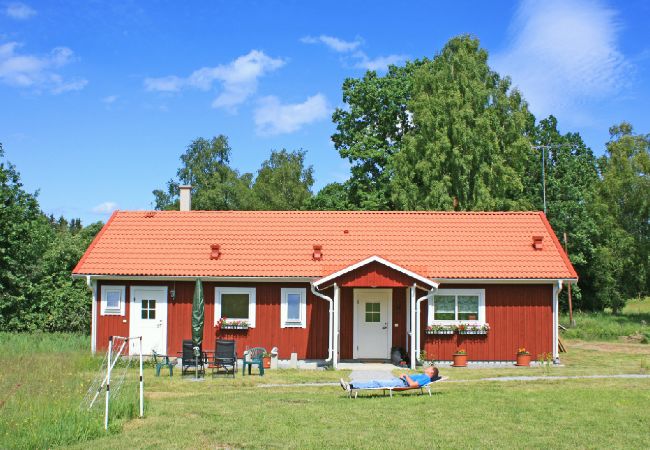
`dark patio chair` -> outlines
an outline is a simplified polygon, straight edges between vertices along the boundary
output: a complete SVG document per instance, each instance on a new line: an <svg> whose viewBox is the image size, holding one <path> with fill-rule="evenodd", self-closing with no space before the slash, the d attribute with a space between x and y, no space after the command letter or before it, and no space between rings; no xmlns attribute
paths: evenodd
<svg viewBox="0 0 650 450"><path fill-rule="evenodd" d="M207 359L206 355L202 350L202 345L199 349L198 361L195 356L194 349L193 341L191 339L183 340L182 353L182 376L190 369L194 369L196 372L198 362L198 372L203 375L205 372L204 368L207 363Z"/></svg>
<svg viewBox="0 0 650 450"><path fill-rule="evenodd" d="M220 374L231 375L234 379L237 368L237 363L236 344L234 340L217 339L215 342L215 350L213 359L208 368L212 369L212 376Z"/></svg>
<svg viewBox="0 0 650 450"><path fill-rule="evenodd" d="M154 365L155 363L156 376L160 376L160 372L163 367L169 367L169 376L172 377L173 375L173 368L175 363L171 361L170 357L167 355L162 355L157 353L153 350L152 354Z"/></svg>
<svg viewBox="0 0 650 450"><path fill-rule="evenodd" d="M243 368L243 375L245 375L246 367L248 367L248 374L251 375L252 366L255 365L259 366L260 376L264 376L264 370L263 357L266 352L264 348L259 347L250 349L245 353L244 358L242 362Z"/></svg>

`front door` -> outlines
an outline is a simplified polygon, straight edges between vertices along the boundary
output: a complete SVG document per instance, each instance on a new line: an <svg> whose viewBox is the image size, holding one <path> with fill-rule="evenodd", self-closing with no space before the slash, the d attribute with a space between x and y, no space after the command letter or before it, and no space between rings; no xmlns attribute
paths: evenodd
<svg viewBox="0 0 650 450"><path fill-rule="evenodd" d="M390 349L392 341L391 327L392 315L392 291L388 289L355 289L354 294L355 309L354 314L355 327L354 332L354 359L388 359L390 355Z"/></svg>
<svg viewBox="0 0 650 450"><path fill-rule="evenodd" d="M155 351L160 354L166 354L167 318L167 288L155 286L140 286L131 288L130 321L129 333L131 337L142 336L142 353L148 355ZM139 341L133 340L130 349L131 354L139 354Z"/></svg>

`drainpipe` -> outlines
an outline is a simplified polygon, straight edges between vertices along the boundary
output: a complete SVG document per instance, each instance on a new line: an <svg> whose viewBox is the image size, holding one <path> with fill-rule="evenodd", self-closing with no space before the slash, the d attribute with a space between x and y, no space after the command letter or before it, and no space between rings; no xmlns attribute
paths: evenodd
<svg viewBox="0 0 650 450"><path fill-rule="evenodd" d="M559 338L558 334L559 322L559 295L563 288L563 280L557 280L557 285L553 287L553 357L555 363L559 363L559 348L558 344Z"/></svg>
<svg viewBox="0 0 650 450"><path fill-rule="evenodd" d="M339 287L336 283L333 285L334 289L334 316L333 325L334 323L333 336L332 348L333 356L333 368L336 369L338 368L339 344L339 322L340 316L339 312L340 308L340 291Z"/></svg>
<svg viewBox="0 0 650 450"><path fill-rule="evenodd" d="M410 319L410 339L411 369L415 370L416 366L416 341L415 337L416 319L416 285L414 284L410 289L410 304L411 310Z"/></svg>
<svg viewBox="0 0 650 450"><path fill-rule="evenodd" d="M90 275L86 275L86 284L92 291L91 318L91 350L92 354L96 354L96 341L97 319L97 280L92 280Z"/></svg>
<svg viewBox="0 0 650 450"><path fill-rule="evenodd" d="M333 299L317 291L314 285L310 284L312 294L322 299L327 301L329 304L329 313L328 336L328 358L324 361L327 362L333 361L332 360L334 352L333 347L333 331L334 303Z"/></svg>
<svg viewBox="0 0 650 450"><path fill-rule="evenodd" d="M421 324L420 316L421 312L421 302L429 298L437 288L434 287L427 292L427 294L421 297L416 300L416 351L415 355L417 360L419 360L419 356L421 349L421 332L420 328Z"/></svg>

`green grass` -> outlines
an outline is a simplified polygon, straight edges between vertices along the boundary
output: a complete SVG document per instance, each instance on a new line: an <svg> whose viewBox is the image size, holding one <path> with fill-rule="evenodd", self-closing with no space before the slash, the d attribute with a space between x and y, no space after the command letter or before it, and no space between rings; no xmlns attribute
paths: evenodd
<svg viewBox="0 0 650 450"><path fill-rule="evenodd" d="M629 301L621 314L615 315L610 312L588 313L576 312L573 317L577 325L562 332L562 337L570 339L579 339L595 341L617 341L629 336L635 336L641 342L650 343L650 296L644 299ZM562 315L559 322L568 327L569 323L568 315Z"/></svg>
<svg viewBox="0 0 650 450"><path fill-rule="evenodd" d="M576 447L647 448L650 444L650 437L646 431L650 418L650 379L555 380L498 383L492 382L443 383L436 386L434 397L405 394L392 399L375 396L349 400L339 387L291 387L290 383L335 381L350 374L343 371L272 370L264 377L252 376L194 382L181 378L177 369L173 378L153 376L153 368L146 367L146 411L144 420L136 417L137 391L123 391L115 408L109 433L103 431L101 412L89 415L77 408L100 360L88 356L88 337L60 335L0 335L0 403L0 448L144 448L267 447L348 448L439 447L451 448L482 447ZM550 369L549 375L565 375L623 373L650 373L650 345L568 341L569 352L561 357L565 367ZM453 380L470 380L496 376L545 374L541 368L483 369L442 368L442 374ZM288 384L279 388L261 388L262 383Z"/></svg>

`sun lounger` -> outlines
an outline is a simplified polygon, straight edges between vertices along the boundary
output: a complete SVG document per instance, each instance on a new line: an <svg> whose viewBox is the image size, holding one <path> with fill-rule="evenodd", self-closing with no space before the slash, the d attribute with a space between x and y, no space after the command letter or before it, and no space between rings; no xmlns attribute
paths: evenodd
<svg viewBox="0 0 650 450"><path fill-rule="evenodd" d="M356 388L352 387L348 392L348 396L351 398L357 398L358 392L363 391L383 391L385 396L387 390L392 398L394 392L401 392L420 389L421 395L425 395L424 394L425 389L431 397L432 396L431 385L435 383L447 380L447 377L439 377L439 378L426 384L416 387L388 387L366 388Z"/></svg>

